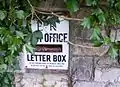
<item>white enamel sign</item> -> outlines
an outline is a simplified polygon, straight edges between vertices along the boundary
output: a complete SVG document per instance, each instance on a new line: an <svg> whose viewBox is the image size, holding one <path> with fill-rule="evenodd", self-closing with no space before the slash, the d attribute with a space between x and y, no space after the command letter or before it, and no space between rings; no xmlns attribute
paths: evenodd
<svg viewBox="0 0 120 87"><path fill-rule="evenodd" d="M69 39L69 22L65 20L61 20L60 23L56 23L56 28L53 26L47 25L49 26L44 26L37 22L38 21L33 21L32 20L31 25L33 31L39 30L38 29L42 31L43 35L43 39L39 40L39 42L37 44L35 53L33 54L28 53L26 54L24 60L25 58L25 67L33 69L60 69L67 70L68 68L69 51L69 46L67 42Z"/></svg>

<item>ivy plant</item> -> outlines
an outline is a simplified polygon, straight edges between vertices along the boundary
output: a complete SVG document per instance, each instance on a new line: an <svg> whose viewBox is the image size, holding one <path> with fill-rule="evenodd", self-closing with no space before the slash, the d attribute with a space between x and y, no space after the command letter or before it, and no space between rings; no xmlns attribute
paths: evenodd
<svg viewBox="0 0 120 87"><path fill-rule="evenodd" d="M30 0L0 0L1 5L0 6L0 87L12 87L14 79L14 73L16 66L18 62L16 62L17 58L18 55L19 57L19 53L22 52L24 46L28 52L33 52L33 49L36 44L37 44L38 40L43 38L43 34L42 34L41 30L37 30L33 32L31 28L31 20L36 20L40 22L40 23L45 25L49 25L49 24L55 27L56 27L56 22L60 22L58 18L58 17L53 16L49 15L44 15L35 13L35 12L32 6L37 6L38 2L39 4L41 0L34 0L36 1Z"/></svg>
<svg viewBox="0 0 120 87"><path fill-rule="evenodd" d="M34 47L37 43L38 40L43 38L43 36L41 30L39 30L32 32L31 25L31 20L37 19L41 24L47 25L51 25L56 27L56 22L60 22L58 18L54 15L50 14L50 15L45 14L43 15L42 13L38 15L39 14L35 11L34 6L37 7L38 3L42 2L40 1L42 0L0 0L1 5L0 6L0 87L12 87L14 78L14 73L17 57L19 54L19 52L22 52L23 47L25 47L27 51L32 52ZM104 1L100 0L64 0L66 7L69 11L71 15L72 14L75 12L79 11L80 6L83 5L91 9L91 13L86 17L83 20L81 24L84 27L82 28L87 28L91 30L92 31L90 39L94 46L98 46L105 45L109 46L108 54L113 58L116 58L120 49L120 41L112 41L110 36L111 30L112 29L108 27L114 26L118 26L120 23L120 0L107 0L103 2L105 3L104 5L100 4ZM106 30L107 34L108 35L104 36L101 34L101 27L106 27L105 32Z"/></svg>
<svg viewBox="0 0 120 87"><path fill-rule="evenodd" d="M80 3L80 5L78 5L74 3L71 4L72 6L68 6L68 5L66 5L68 9L72 12L76 12L78 9L73 11L73 10L70 9L73 9L73 7L72 6L74 6L75 8L80 8L80 7L76 7L76 6L81 6L81 5L84 5L85 7L90 8L90 12L91 12L87 17L84 18L81 24L83 26L83 28L85 28L86 29L87 28L87 29L90 29L93 32L91 33L90 39L94 46L99 47L103 45L107 45L110 48L108 49L108 54L110 55L111 58L117 58L117 56L120 55L118 54L119 53L119 50L120 50L119 47L120 44L119 43L120 43L120 41L115 40L114 41L111 39L111 37L110 37L111 35L110 35L111 34L111 30L113 28L113 30L116 30L116 28L113 27L119 26L120 23L120 6L119 5L120 5L120 0L106 0L106 1L101 1L101 0L85 0L85 1L84 0L74 0L74 2ZM104 30L106 31L106 35L103 35L101 34L101 31L102 30L101 27L104 28ZM66 3L72 2L72 0L68 0L69 2L66 2ZM80 3L81 2L83 1L83 3ZM74 4L74 5L72 5L72 4ZM75 7L74 5L76 5ZM115 36L116 36L116 35Z"/></svg>
<svg viewBox="0 0 120 87"><path fill-rule="evenodd" d="M120 10L118 5L120 2L119 0L108 0L105 2L104 0L105 6L104 6L101 4L102 2L98 0L86 0L86 5L88 6L92 6L91 14L85 18L81 24L84 27L92 30L92 33L90 38L91 40L94 45L94 46L98 46L98 47L102 45L106 45L109 46L108 54L109 54L111 58L116 58L118 55L118 51L120 50L119 47L119 41L115 40L116 41L112 41L110 36L111 32L111 29L113 29L109 27L114 26L118 26L119 24L119 19L120 13L119 9ZM105 28L105 27L108 29L105 29L106 33L106 36L103 36L101 33L101 27ZM115 30L117 29L112 28ZM110 33L107 33L108 32Z"/></svg>
<svg viewBox="0 0 120 87"><path fill-rule="evenodd" d="M19 57L19 53L22 52L23 46L25 47L27 51L32 52L33 49L32 49L35 44L37 43L36 40L36 39L40 39L42 38L42 34L41 31L36 31L32 32L31 27L31 9L30 5L29 5L27 0L0 0L1 5L0 6L0 87L12 87L14 78L14 73L17 57L18 55ZM30 2L33 4L39 1L39 0L34 1L36 2Z"/></svg>

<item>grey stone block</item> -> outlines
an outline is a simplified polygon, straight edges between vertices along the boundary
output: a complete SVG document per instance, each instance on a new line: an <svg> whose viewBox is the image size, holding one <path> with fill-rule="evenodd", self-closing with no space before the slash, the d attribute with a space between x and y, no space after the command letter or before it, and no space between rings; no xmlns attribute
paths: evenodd
<svg viewBox="0 0 120 87"><path fill-rule="evenodd" d="M16 81L15 87L67 87L67 76L63 74L44 74L30 73L25 73L21 76L20 74L16 74L15 78L17 79L15 79ZM22 80L21 78L22 76Z"/></svg>
<svg viewBox="0 0 120 87"><path fill-rule="evenodd" d="M92 74L93 70L93 58L91 57L88 58L84 57L74 57L72 61L71 60L72 64L72 67L71 65L72 70L71 71L73 75L72 74L73 78L73 81L80 80L84 80L88 81L92 79L93 75L92 77L93 73Z"/></svg>
<svg viewBox="0 0 120 87"><path fill-rule="evenodd" d="M73 42L74 44L72 50L73 54L72 52L73 55L86 56L98 56L102 55L105 51L107 51L108 48L104 46L98 47L93 47L93 45L89 42L82 42L81 40L77 39ZM84 39L83 38L83 40L84 40Z"/></svg>
<svg viewBox="0 0 120 87"><path fill-rule="evenodd" d="M105 85L105 83L101 82L78 82L72 87L104 87Z"/></svg>
<svg viewBox="0 0 120 87"><path fill-rule="evenodd" d="M96 68L109 68L113 67L120 68L120 63L119 65L117 59L112 59L108 56L105 56L100 58L99 57L95 57L95 64Z"/></svg>
<svg viewBox="0 0 120 87"><path fill-rule="evenodd" d="M99 68L95 69L95 79L93 80L100 82L104 81L105 82L109 82L107 81L114 82L120 82L120 69L118 68L111 68L107 69L103 68Z"/></svg>
<svg viewBox="0 0 120 87"><path fill-rule="evenodd" d="M116 83L108 82L91 82L79 81L81 82L76 82L76 84L72 87L120 87L120 83Z"/></svg>

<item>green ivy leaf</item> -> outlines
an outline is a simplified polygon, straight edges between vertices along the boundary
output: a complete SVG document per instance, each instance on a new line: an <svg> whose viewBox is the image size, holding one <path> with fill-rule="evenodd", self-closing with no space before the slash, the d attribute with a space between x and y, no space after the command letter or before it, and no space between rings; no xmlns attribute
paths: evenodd
<svg viewBox="0 0 120 87"><path fill-rule="evenodd" d="M19 19L24 19L25 15L24 16L24 11L23 10L19 10L14 13L16 13L16 17Z"/></svg>
<svg viewBox="0 0 120 87"><path fill-rule="evenodd" d="M94 15L98 18L99 22L99 25L100 23L103 27L105 24L105 16L103 11L101 10L103 9L98 8L96 9L94 9L92 13L92 15Z"/></svg>
<svg viewBox="0 0 120 87"><path fill-rule="evenodd" d="M103 38L104 40L104 44L107 45L111 43L111 41L109 37L105 37Z"/></svg>
<svg viewBox="0 0 120 87"><path fill-rule="evenodd" d="M115 5L116 8L120 10L120 1L118 1Z"/></svg>
<svg viewBox="0 0 120 87"><path fill-rule="evenodd" d="M33 53L33 49L34 49L31 45L27 43L27 44L24 45L26 49L26 51L31 52L29 53Z"/></svg>
<svg viewBox="0 0 120 87"><path fill-rule="evenodd" d="M8 12L0 10L0 20L4 20L6 16L6 13Z"/></svg>
<svg viewBox="0 0 120 87"><path fill-rule="evenodd" d="M103 13L102 9L98 8L97 8L92 11L92 15L96 15L96 16L100 14L104 14Z"/></svg>
<svg viewBox="0 0 120 87"><path fill-rule="evenodd" d="M85 28L86 28L90 29L91 25L91 21L90 17L86 17L88 18L84 18L83 22L80 24Z"/></svg>
<svg viewBox="0 0 120 87"><path fill-rule="evenodd" d="M98 27L94 27L96 28L93 28L93 31L90 37L91 40L99 40L97 41L101 40L100 35L100 29Z"/></svg>
<svg viewBox="0 0 120 87"><path fill-rule="evenodd" d="M5 56L5 51L3 51L1 52L0 50L0 56Z"/></svg>
<svg viewBox="0 0 120 87"><path fill-rule="evenodd" d="M34 35L32 35L31 40L31 44L34 46L37 44L38 40Z"/></svg>
<svg viewBox="0 0 120 87"><path fill-rule="evenodd" d="M86 0L86 4L89 6L93 5L97 5L98 1L99 0Z"/></svg>
<svg viewBox="0 0 120 87"><path fill-rule="evenodd" d="M1 64L0 67L0 72L4 72L7 68L7 65L5 64Z"/></svg>
<svg viewBox="0 0 120 87"><path fill-rule="evenodd" d="M43 33L39 30L35 31L34 30L33 35L38 39L43 39Z"/></svg>
<svg viewBox="0 0 120 87"><path fill-rule="evenodd" d="M29 42L31 40L32 34L28 34L24 39L25 42Z"/></svg>
<svg viewBox="0 0 120 87"><path fill-rule="evenodd" d="M5 83L8 84L9 84L9 81L7 77L5 77L4 80ZM6 87L8 87L7 85Z"/></svg>
<svg viewBox="0 0 120 87"><path fill-rule="evenodd" d="M10 47L7 49L11 51L11 55L13 55L13 54L17 49L18 48L14 45L10 45L12 46L8 46Z"/></svg>
<svg viewBox="0 0 120 87"><path fill-rule="evenodd" d="M120 15L117 15L117 21L116 19L117 24L120 24Z"/></svg>
<svg viewBox="0 0 120 87"><path fill-rule="evenodd" d="M94 46L95 47L99 47L104 43L101 41L96 40L92 42Z"/></svg>
<svg viewBox="0 0 120 87"><path fill-rule="evenodd" d="M93 27L92 35L91 33L90 39L94 46L97 47L101 46L103 43L103 37L101 35L99 27L95 27L94 29Z"/></svg>
<svg viewBox="0 0 120 87"><path fill-rule="evenodd" d="M14 78L14 74L10 72L9 73L8 71L7 76L9 79L9 80L13 80Z"/></svg>
<svg viewBox="0 0 120 87"><path fill-rule="evenodd" d="M22 34L24 33L20 31L16 31L17 36L23 39L24 39L25 34Z"/></svg>
<svg viewBox="0 0 120 87"><path fill-rule="evenodd" d="M100 14L98 16L99 22L103 27L105 24L105 18L104 14Z"/></svg>
<svg viewBox="0 0 120 87"><path fill-rule="evenodd" d="M115 0L107 0L109 7L113 7L115 3Z"/></svg>
<svg viewBox="0 0 120 87"><path fill-rule="evenodd" d="M4 58L5 59L5 63L6 61L9 65L10 66L8 67L13 66L14 56L14 54L11 54L9 55ZM12 69L12 68L11 67L11 69Z"/></svg>
<svg viewBox="0 0 120 87"><path fill-rule="evenodd" d="M118 55L117 51L119 50L115 49L112 45L109 49L108 53L110 57L115 59Z"/></svg>
<svg viewBox="0 0 120 87"><path fill-rule="evenodd" d="M46 23L43 23L47 25L50 24L50 25L53 25L54 27L56 27L56 23L60 23L60 21L58 17L51 17L51 18L49 18L45 21ZM46 23L47 23L47 24Z"/></svg>
<svg viewBox="0 0 120 87"><path fill-rule="evenodd" d="M43 33L39 30L35 31L34 31L31 39L31 43L34 47L37 43L39 38L40 39L43 39Z"/></svg>
<svg viewBox="0 0 120 87"><path fill-rule="evenodd" d="M79 10L77 0L66 0L66 5L70 12L75 12Z"/></svg>

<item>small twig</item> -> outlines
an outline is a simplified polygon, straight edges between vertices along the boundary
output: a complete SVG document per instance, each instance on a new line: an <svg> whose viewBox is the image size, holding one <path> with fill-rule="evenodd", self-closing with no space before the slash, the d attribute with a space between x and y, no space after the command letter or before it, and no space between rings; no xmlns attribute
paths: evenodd
<svg viewBox="0 0 120 87"><path fill-rule="evenodd" d="M35 11L37 11L39 13L47 15L51 15L61 18L68 20L79 21L83 21L83 19L75 18L71 18L63 16L61 16L55 13L51 12L42 12L35 9Z"/></svg>
<svg viewBox="0 0 120 87"><path fill-rule="evenodd" d="M52 13L39 11L35 9L35 11L41 14L50 15L52 15Z"/></svg>
<svg viewBox="0 0 120 87"><path fill-rule="evenodd" d="M34 14L35 13L34 8L31 9L32 15L31 20L33 20Z"/></svg>
<svg viewBox="0 0 120 87"><path fill-rule="evenodd" d="M100 47L87 46L82 45L73 43L73 42L68 41L68 44L79 47L84 48L91 49L95 49ZM106 49L101 53L97 54L100 58L101 57L103 56L108 52L109 48L109 47Z"/></svg>
<svg viewBox="0 0 120 87"><path fill-rule="evenodd" d="M43 8L45 7L41 8L43 7L35 7L34 5L34 8L40 11L49 12L68 12L68 9L66 8L56 8L58 7L50 8L52 7L48 8Z"/></svg>
<svg viewBox="0 0 120 87"><path fill-rule="evenodd" d="M11 21L10 28L12 25L13 24L14 24L16 20L15 19L12 23Z"/></svg>
<svg viewBox="0 0 120 87"><path fill-rule="evenodd" d="M31 13L24 18L26 19L33 14L31 14Z"/></svg>
<svg viewBox="0 0 120 87"><path fill-rule="evenodd" d="M33 6L32 5L29 0L27 0L31 8L32 15L31 20L33 19L35 11Z"/></svg>
<svg viewBox="0 0 120 87"><path fill-rule="evenodd" d="M83 21L83 19L75 18L71 18L63 16L58 15L52 12L51 14L52 14L57 17L62 18L67 20L78 21Z"/></svg>
<svg viewBox="0 0 120 87"><path fill-rule="evenodd" d="M70 41L68 41L68 44L79 47L91 49L98 48L96 47L90 46L86 46L78 44L76 44Z"/></svg>
<svg viewBox="0 0 120 87"><path fill-rule="evenodd" d="M37 12L42 14L51 15L61 18L68 20L79 21L83 21L83 19L75 18L71 18L63 16L61 16L52 12L48 13L49 12L42 12L38 10L33 7L29 0L27 0L31 8L32 16L31 20L32 18L33 20L34 12L36 15L35 11L37 11ZM38 19L38 16L37 17Z"/></svg>
<svg viewBox="0 0 120 87"><path fill-rule="evenodd" d="M103 56L108 52L109 48L108 48L105 50L100 54L99 55L101 58Z"/></svg>
<svg viewBox="0 0 120 87"><path fill-rule="evenodd" d="M33 7L29 0L27 0L31 8L33 8Z"/></svg>
<svg viewBox="0 0 120 87"><path fill-rule="evenodd" d="M35 11L35 15L39 21L41 21L42 24L42 21L38 16Z"/></svg>

